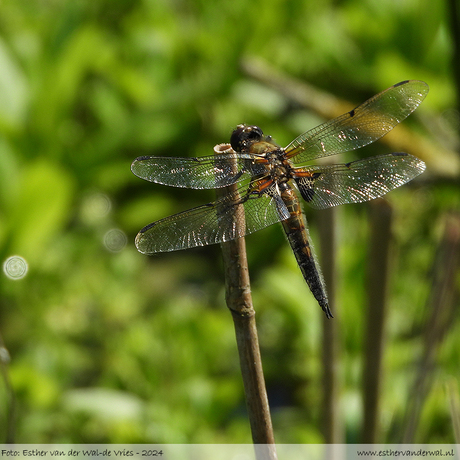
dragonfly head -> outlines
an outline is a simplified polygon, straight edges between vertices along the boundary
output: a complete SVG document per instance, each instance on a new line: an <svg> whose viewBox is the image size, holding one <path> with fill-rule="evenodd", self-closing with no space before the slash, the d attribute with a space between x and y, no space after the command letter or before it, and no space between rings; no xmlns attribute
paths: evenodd
<svg viewBox="0 0 460 460"><path fill-rule="evenodd" d="M262 140L263 136L263 131L257 126L250 126L243 124L241 124L236 127L231 136L230 142L232 147L234 151L240 152L246 148L251 144L258 141Z"/></svg>

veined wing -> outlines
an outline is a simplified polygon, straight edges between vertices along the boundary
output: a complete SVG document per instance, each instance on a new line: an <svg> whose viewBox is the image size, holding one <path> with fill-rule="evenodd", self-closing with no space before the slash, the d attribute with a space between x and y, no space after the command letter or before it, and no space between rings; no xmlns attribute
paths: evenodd
<svg viewBox="0 0 460 460"><path fill-rule="evenodd" d="M170 186L197 189L208 189L224 187L235 183L248 177L248 175L257 174L259 169L263 172L262 167L253 162L254 156L247 154L234 153L192 158L166 157L145 156L137 158L131 165L132 172L140 178L156 183Z"/></svg>
<svg viewBox="0 0 460 460"><path fill-rule="evenodd" d="M290 143L285 149L288 157L296 164L308 161L317 158L357 149L371 143L382 137L414 111L421 103L429 91L428 85L424 81L410 80L401 82L374 96L354 109L299 136Z"/></svg>
<svg viewBox="0 0 460 460"><path fill-rule="evenodd" d="M318 167L296 168L297 173L294 177L302 196L312 208L321 209L348 203L355 203L367 201L380 197L413 179L425 170L425 163L419 159L411 155L403 153L392 153L355 161L345 164Z"/></svg>
<svg viewBox="0 0 460 460"><path fill-rule="evenodd" d="M138 234L135 241L136 246L141 253L150 254L178 250L228 241L254 232L287 218L290 214L273 186L261 195L248 193L248 185L241 187L239 191L229 194L217 201L188 210L160 220L145 227ZM240 203L243 207L237 207Z"/></svg>

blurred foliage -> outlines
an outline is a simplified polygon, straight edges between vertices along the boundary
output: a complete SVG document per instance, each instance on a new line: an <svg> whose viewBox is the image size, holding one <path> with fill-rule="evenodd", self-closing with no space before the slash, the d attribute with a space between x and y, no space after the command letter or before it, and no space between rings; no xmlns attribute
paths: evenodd
<svg viewBox="0 0 460 460"><path fill-rule="evenodd" d="M7 371L15 394L15 441L19 443L242 443L251 442L232 323L224 302L223 273L218 246L148 257L138 254L132 242L137 231L149 222L212 199L212 192L176 190L140 181L130 173L130 162L139 155L198 156L212 153L213 144L227 141L233 127L240 122L256 123L285 146L299 132L292 122L299 114L288 100L246 77L239 68L242 57L262 57L274 67L356 104L396 82L410 78L428 81L432 91L409 125L423 115L425 123L417 128L436 142L457 147L458 112L454 112L456 91L450 69L453 44L449 34L447 3L424 0L263 1L135 0L87 1L3 0L0 7L0 260L16 254L28 261L29 270L25 278L16 281L1 275L0 333L12 359ZM278 225L247 238L254 299L276 438L281 443L321 443L321 312L304 282ZM427 174L388 196L395 209L395 246L382 403L382 442L396 442L421 352L431 269L442 230L443 214L460 206L459 185ZM366 307L365 276L369 224L366 204L340 209L339 267L341 277L337 315L344 347L340 365L343 377L342 408L348 442L358 442L361 425L361 377L363 322ZM440 348L432 389L423 411L416 442L455 442L445 383L458 381L460 323L455 318ZM7 425L7 385L0 384L0 427ZM313 241L318 241L314 212L307 210ZM115 228L127 235L126 247L120 232L113 241L107 233Z"/></svg>

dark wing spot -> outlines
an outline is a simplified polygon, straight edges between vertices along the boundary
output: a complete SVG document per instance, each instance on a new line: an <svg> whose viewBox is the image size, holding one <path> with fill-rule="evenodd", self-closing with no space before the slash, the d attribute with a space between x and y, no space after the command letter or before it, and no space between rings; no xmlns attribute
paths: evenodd
<svg viewBox="0 0 460 460"><path fill-rule="evenodd" d="M402 81L393 85L393 87L397 87L407 83L409 82L409 80L406 80Z"/></svg>
<svg viewBox="0 0 460 460"><path fill-rule="evenodd" d="M135 162L139 162L145 160L147 160L151 158L151 156L139 156L141 157L137 157L134 161Z"/></svg>
<svg viewBox="0 0 460 460"><path fill-rule="evenodd" d="M314 185L314 181L323 173L317 172L308 177L303 177L296 180L299 190L303 199L308 202L312 201L315 194Z"/></svg>
<svg viewBox="0 0 460 460"><path fill-rule="evenodd" d="M140 230L139 233L140 234L144 233L153 227L158 223L156 222L152 222L154 223L149 224Z"/></svg>
<svg viewBox="0 0 460 460"><path fill-rule="evenodd" d="M355 109L354 109L350 111L349 112L350 117L353 117L355 114Z"/></svg>
<svg viewBox="0 0 460 460"><path fill-rule="evenodd" d="M314 189L310 188L300 188L300 191L303 199L308 202L312 201L314 197L315 193Z"/></svg>

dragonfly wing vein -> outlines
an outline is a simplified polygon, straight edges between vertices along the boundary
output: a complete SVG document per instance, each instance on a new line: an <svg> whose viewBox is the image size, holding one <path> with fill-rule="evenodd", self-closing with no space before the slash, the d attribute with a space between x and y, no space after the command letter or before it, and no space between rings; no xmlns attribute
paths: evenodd
<svg viewBox="0 0 460 460"><path fill-rule="evenodd" d="M228 195L215 202L204 205L164 218L145 227L139 232L136 238L136 246L141 253L150 254L161 252L166 252L219 243L235 239L254 232L280 221L280 215L277 205L270 195L266 193L259 195L251 195L246 193L247 187L241 187L239 191ZM244 207L244 213L238 212L235 207L240 204ZM234 218L239 219L236 225Z"/></svg>
<svg viewBox="0 0 460 460"><path fill-rule="evenodd" d="M425 170L425 163L419 159L411 155L403 153L394 153L372 157L344 164L321 167L310 167L302 170L308 170L316 178L306 177L298 177L296 182L303 197L313 208L322 209L343 204L364 202L380 197L413 179Z"/></svg>
<svg viewBox="0 0 460 460"><path fill-rule="evenodd" d="M427 83L420 81L412 80L399 83L376 95L349 112L318 126L294 139L285 149L287 154L296 165L313 159L336 154L360 148L377 140L386 134L415 110L427 95L429 89Z"/></svg>
<svg viewBox="0 0 460 460"><path fill-rule="evenodd" d="M246 154L238 154L234 153L195 158L165 157L146 156L137 158L131 165L132 172L138 177L148 181L169 186L197 189L208 189L219 188L227 186L248 178L248 173L251 174L256 166L252 162L253 156ZM236 162L237 168L234 167Z"/></svg>

